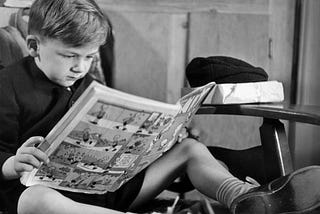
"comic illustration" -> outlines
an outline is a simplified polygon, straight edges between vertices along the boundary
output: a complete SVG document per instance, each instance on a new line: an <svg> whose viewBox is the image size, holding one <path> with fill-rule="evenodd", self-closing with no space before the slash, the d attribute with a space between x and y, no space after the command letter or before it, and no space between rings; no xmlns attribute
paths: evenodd
<svg viewBox="0 0 320 214"><path fill-rule="evenodd" d="M100 194L110 191L115 191L123 184L160 157L176 143L179 132L188 122L212 85L200 89L188 96L183 98L176 104L168 104L134 96L106 87L94 82L80 98L78 103L74 105L55 127L56 132L51 133L46 137L46 141L38 148L44 148L51 161L47 164L42 164L40 168L25 176L23 182L27 185L43 184L54 188L76 192Z"/></svg>

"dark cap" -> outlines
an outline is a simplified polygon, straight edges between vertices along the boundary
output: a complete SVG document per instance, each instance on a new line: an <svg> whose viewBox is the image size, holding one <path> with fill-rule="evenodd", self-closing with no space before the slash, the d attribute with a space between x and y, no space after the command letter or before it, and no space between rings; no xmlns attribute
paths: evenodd
<svg viewBox="0 0 320 214"><path fill-rule="evenodd" d="M191 87L197 87L213 81L219 84L224 83L237 83L252 82L267 81L268 77L267 73L263 69L259 67L255 67L244 61L235 58L223 56L211 56L206 58L200 57L194 58L187 66L186 71L186 75L189 83Z"/></svg>

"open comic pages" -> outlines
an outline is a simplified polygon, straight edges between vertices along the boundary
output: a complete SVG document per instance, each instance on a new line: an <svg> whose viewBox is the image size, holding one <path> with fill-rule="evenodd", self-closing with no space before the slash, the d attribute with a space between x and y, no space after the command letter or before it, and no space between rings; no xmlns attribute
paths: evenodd
<svg viewBox="0 0 320 214"><path fill-rule="evenodd" d="M213 84L209 84L196 90L179 100L178 104L168 104L132 95L109 88L94 81L72 107L47 136L45 141L38 147L49 155L50 163L43 165L22 177L21 182L27 186L40 184L58 189L76 192L102 194L108 191L114 191L158 158L175 144L179 131L188 121L195 112Z"/></svg>

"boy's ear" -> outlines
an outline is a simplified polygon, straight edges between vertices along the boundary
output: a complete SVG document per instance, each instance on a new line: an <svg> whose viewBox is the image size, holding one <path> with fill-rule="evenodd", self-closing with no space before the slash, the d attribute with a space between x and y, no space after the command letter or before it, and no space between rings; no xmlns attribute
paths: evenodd
<svg viewBox="0 0 320 214"><path fill-rule="evenodd" d="M29 54L33 57L38 57L39 53L39 40L36 36L32 35L28 35L26 38L27 46Z"/></svg>

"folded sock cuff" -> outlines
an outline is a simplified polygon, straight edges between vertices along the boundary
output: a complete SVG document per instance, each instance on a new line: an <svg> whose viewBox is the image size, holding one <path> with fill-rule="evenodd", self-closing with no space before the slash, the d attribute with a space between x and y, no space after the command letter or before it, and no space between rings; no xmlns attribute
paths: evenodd
<svg viewBox="0 0 320 214"><path fill-rule="evenodd" d="M230 208L231 205L234 199L243 194L247 192L256 186L251 184L238 179L239 178L231 177L227 179L219 186L219 187L216 193L216 199L221 203L226 206Z"/></svg>

